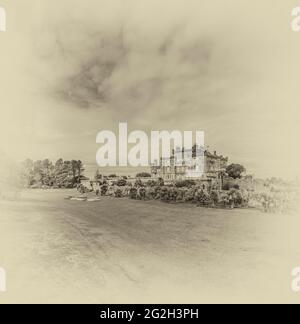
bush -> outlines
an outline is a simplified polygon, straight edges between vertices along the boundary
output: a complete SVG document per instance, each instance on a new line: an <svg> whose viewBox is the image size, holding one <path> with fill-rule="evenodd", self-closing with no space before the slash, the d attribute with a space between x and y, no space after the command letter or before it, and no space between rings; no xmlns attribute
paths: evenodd
<svg viewBox="0 0 300 324"><path fill-rule="evenodd" d="M169 188L167 187L163 187L161 188L160 197L161 201L168 202L169 202Z"/></svg>
<svg viewBox="0 0 300 324"><path fill-rule="evenodd" d="M195 194L196 199L199 204L199 205L204 206L209 206L211 202L211 198L209 194L207 194L209 193L203 190L198 191L200 190L198 190L196 196Z"/></svg>
<svg viewBox="0 0 300 324"><path fill-rule="evenodd" d="M185 190L183 188L179 188L178 191L177 197L176 198L176 202L184 202L185 200Z"/></svg>
<svg viewBox="0 0 300 324"><path fill-rule="evenodd" d="M193 180L184 180L180 181L177 181L175 184L176 187L179 188L187 187L188 188L193 186L197 183Z"/></svg>
<svg viewBox="0 0 300 324"><path fill-rule="evenodd" d="M135 187L143 187L144 186L142 181L139 179L138 178L135 182Z"/></svg>
<svg viewBox="0 0 300 324"><path fill-rule="evenodd" d="M158 185L162 187L163 185L164 187L164 180L161 178L159 178L158 181Z"/></svg>
<svg viewBox="0 0 300 324"><path fill-rule="evenodd" d="M147 186L145 190L146 191L145 196L147 200L151 200L154 199L154 195L155 191L153 186Z"/></svg>
<svg viewBox="0 0 300 324"><path fill-rule="evenodd" d="M169 200L172 202L176 202L180 192L178 188L170 188L169 196Z"/></svg>
<svg viewBox="0 0 300 324"><path fill-rule="evenodd" d="M229 193L232 197L234 204L234 205L239 206L243 205L243 197L240 191L235 189L231 189L230 193Z"/></svg>
<svg viewBox="0 0 300 324"><path fill-rule="evenodd" d="M117 181L116 184L118 186L123 187L127 185L127 181L125 179L121 179Z"/></svg>
<svg viewBox="0 0 300 324"><path fill-rule="evenodd" d="M122 198L123 197L122 190L121 189L117 189L115 192L115 197L118 198Z"/></svg>
<svg viewBox="0 0 300 324"><path fill-rule="evenodd" d="M240 188L241 187L237 184L233 182L235 181L228 181L223 184L223 188L221 189L228 191L232 189L236 189L239 190Z"/></svg>
<svg viewBox="0 0 300 324"><path fill-rule="evenodd" d="M143 173L139 173L135 176L138 178L151 178L151 174L146 172L141 172Z"/></svg>
<svg viewBox="0 0 300 324"><path fill-rule="evenodd" d="M154 194L153 192L154 196L154 199L159 200L161 199L161 192L162 188L161 186L157 186L155 187L154 188Z"/></svg>
<svg viewBox="0 0 300 324"><path fill-rule="evenodd" d="M137 199L137 188L131 187L133 188L130 188L129 194L129 198L132 199Z"/></svg>
<svg viewBox="0 0 300 324"><path fill-rule="evenodd" d="M229 183L225 183L222 188L223 190L228 191L229 191L231 187Z"/></svg>
<svg viewBox="0 0 300 324"><path fill-rule="evenodd" d="M145 200L146 198L146 189L144 187L140 187L137 192L137 198L141 200Z"/></svg>
<svg viewBox="0 0 300 324"><path fill-rule="evenodd" d="M146 187L154 187L158 185L157 181L153 180L148 180L146 185L148 186Z"/></svg>
<svg viewBox="0 0 300 324"><path fill-rule="evenodd" d="M101 195L104 196L105 196L108 190L108 185L104 184L106 185L102 185L101 188Z"/></svg>
<svg viewBox="0 0 300 324"><path fill-rule="evenodd" d="M221 192L220 199L221 200L219 200L223 207L225 207L229 205L229 196L227 192L223 192L222 194Z"/></svg>
<svg viewBox="0 0 300 324"><path fill-rule="evenodd" d="M210 195L211 199L212 202L215 207L219 202L219 195L218 191L212 191Z"/></svg>
<svg viewBox="0 0 300 324"><path fill-rule="evenodd" d="M186 190L185 193L185 198L184 198L186 202L193 202L195 199L195 190L196 189L190 188Z"/></svg>

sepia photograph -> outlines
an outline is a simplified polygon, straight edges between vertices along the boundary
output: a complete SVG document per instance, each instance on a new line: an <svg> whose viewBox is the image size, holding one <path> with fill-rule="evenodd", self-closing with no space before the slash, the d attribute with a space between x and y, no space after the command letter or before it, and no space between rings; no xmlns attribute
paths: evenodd
<svg viewBox="0 0 300 324"><path fill-rule="evenodd" d="M294 0L62 0L0 0L0 304L86 304L99 305L92 315L99 320L117 319L132 322L141 319L200 319L200 304L300 304L300 96L300 1Z"/></svg>

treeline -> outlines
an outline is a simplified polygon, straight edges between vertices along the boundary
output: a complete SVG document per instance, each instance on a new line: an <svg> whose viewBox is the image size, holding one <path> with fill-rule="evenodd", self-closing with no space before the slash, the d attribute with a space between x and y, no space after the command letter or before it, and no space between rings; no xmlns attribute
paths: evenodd
<svg viewBox="0 0 300 324"><path fill-rule="evenodd" d="M79 184L84 177L84 168L83 163L79 160L65 161L62 159L57 160L55 164L48 159L42 160L33 161L29 159L22 163L22 175L24 186L31 188L40 188L44 187L61 188L72 188Z"/></svg>

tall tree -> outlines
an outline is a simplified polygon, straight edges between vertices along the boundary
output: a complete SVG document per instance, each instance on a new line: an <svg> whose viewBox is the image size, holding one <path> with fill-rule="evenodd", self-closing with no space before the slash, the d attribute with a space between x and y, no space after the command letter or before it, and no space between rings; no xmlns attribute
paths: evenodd
<svg viewBox="0 0 300 324"><path fill-rule="evenodd" d="M74 186L73 179L72 170L72 166L71 161L64 161L63 166L62 173L63 183L63 187L68 188L72 188Z"/></svg>
<svg viewBox="0 0 300 324"><path fill-rule="evenodd" d="M53 185L53 166L52 162L48 159L46 159L42 161L41 166L42 169L41 170L42 179L41 180L43 185L49 186Z"/></svg>
<svg viewBox="0 0 300 324"><path fill-rule="evenodd" d="M63 159L59 159L55 164L54 171L54 179L55 183L58 187L62 187L63 183Z"/></svg>
<svg viewBox="0 0 300 324"><path fill-rule="evenodd" d="M239 179L241 178L243 173L247 172L246 171L245 167L239 164L232 164L227 167L226 171L229 177L233 178L234 179Z"/></svg>
<svg viewBox="0 0 300 324"><path fill-rule="evenodd" d="M78 183L78 161L74 160L71 161L71 165L73 180L72 179L73 183L74 184Z"/></svg>
<svg viewBox="0 0 300 324"><path fill-rule="evenodd" d="M23 182L25 187L29 187L34 184L34 172L33 168L34 166L34 162L30 159L28 159L22 163L22 172L21 176L22 178L22 182Z"/></svg>
<svg viewBox="0 0 300 324"><path fill-rule="evenodd" d="M38 161L35 161L33 166L34 184L38 185L39 186L43 185L43 172L42 161L40 160L36 160Z"/></svg>
<svg viewBox="0 0 300 324"><path fill-rule="evenodd" d="M83 164L81 160L79 160L77 161L78 177L78 182L80 182L81 177L83 174L85 170Z"/></svg>

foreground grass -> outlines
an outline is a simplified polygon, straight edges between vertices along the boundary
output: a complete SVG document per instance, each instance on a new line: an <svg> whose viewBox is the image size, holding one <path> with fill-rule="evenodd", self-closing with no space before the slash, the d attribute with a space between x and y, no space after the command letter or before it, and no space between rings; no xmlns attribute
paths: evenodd
<svg viewBox="0 0 300 324"><path fill-rule="evenodd" d="M46 191L35 190L23 192L20 202L1 202L0 254L1 258L0 265L6 268L9 275L9 289L5 296L0 296L6 302L118 302L171 302L236 301L279 300L285 297L293 300L290 290L290 261L286 256L291 253L290 244L286 240L289 228L283 227L282 216L268 215L252 210L225 210L198 208L193 205L179 204L167 204L156 201L134 201L126 199L103 198L98 202L83 202L64 200L64 196L77 194L72 191Z"/></svg>

